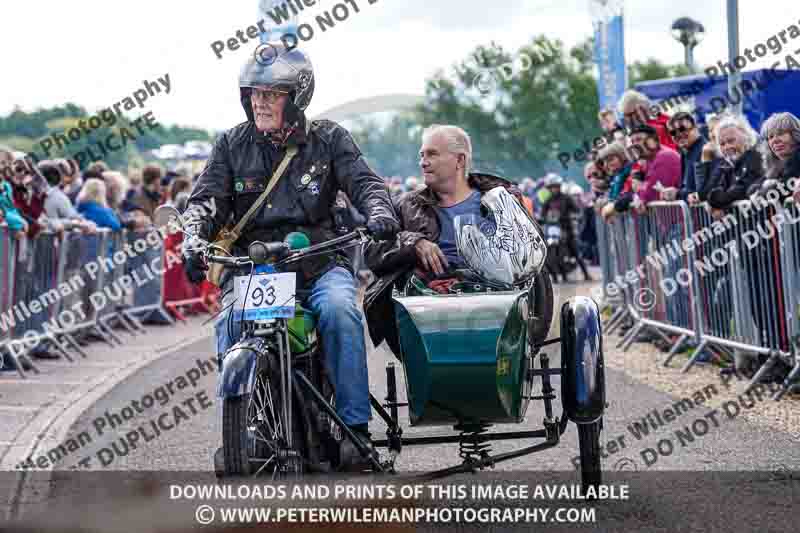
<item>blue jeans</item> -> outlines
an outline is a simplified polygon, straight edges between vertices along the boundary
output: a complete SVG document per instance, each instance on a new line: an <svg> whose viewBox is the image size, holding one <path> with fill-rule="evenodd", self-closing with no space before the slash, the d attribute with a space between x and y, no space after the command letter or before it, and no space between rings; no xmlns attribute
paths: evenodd
<svg viewBox="0 0 800 533"><path fill-rule="evenodd" d="M366 349L362 320L363 316L356 303L357 291L353 275L344 267L335 267L321 276L312 287L311 294L304 303L313 313L317 321L317 329L322 342L328 375L336 390L336 411L347 425L367 424L371 417ZM228 334L228 317L233 310L229 308L219 316L215 324L217 353L220 357L240 338L240 311L234 311L231 326L232 339ZM223 299L223 309L234 300L232 289Z"/></svg>

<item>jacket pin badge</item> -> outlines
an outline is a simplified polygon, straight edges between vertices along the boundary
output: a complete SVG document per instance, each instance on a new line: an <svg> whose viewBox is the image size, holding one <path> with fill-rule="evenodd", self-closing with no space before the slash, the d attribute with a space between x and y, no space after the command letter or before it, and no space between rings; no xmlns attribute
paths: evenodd
<svg viewBox="0 0 800 533"><path fill-rule="evenodd" d="M242 192L244 188L244 184L242 182L238 182L235 184L235 188L236 192Z"/></svg>
<svg viewBox="0 0 800 533"><path fill-rule="evenodd" d="M306 174L302 176L301 180L301 184L304 186L308 185L310 183L311 179L311 175L310 174Z"/></svg>

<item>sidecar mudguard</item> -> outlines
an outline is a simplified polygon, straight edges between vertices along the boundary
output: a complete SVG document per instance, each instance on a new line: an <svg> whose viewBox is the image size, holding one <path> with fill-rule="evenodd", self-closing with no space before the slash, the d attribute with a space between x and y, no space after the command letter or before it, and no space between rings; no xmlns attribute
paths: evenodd
<svg viewBox="0 0 800 533"><path fill-rule="evenodd" d="M561 398L564 411L569 420L579 424L591 423L602 417L605 407L605 391L604 364L602 346L602 333L597 304L588 297L577 296L564 303L561 310Z"/></svg>
<svg viewBox="0 0 800 533"><path fill-rule="evenodd" d="M217 390L217 397L224 398L235 397L250 393L253 389L258 351L264 340L258 339L246 339L233 346L223 357Z"/></svg>

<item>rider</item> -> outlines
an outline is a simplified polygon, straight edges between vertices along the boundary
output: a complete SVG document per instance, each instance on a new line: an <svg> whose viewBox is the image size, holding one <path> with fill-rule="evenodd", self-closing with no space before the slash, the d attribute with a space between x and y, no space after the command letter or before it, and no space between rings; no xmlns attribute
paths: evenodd
<svg viewBox="0 0 800 533"><path fill-rule="evenodd" d="M560 225L565 236L565 242L570 252L575 258L583 274L586 281L592 281L585 264L578 251L577 241L571 217L580 215L580 210L574 199L570 195L562 193L563 178L554 174L548 178L545 185L551 194L549 198L542 208L542 217L543 221L557 220ZM567 280L567 272L561 271L565 283Z"/></svg>
<svg viewBox="0 0 800 533"><path fill-rule="evenodd" d="M203 172L199 175L188 203L189 237L184 253L187 276L195 283L202 281L208 268L192 241L211 241L228 220L238 221L261 194L289 148L295 145L299 150L270 194L247 225L231 251L233 255L246 255L248 245L254 241L281 241L291 231L305 232L313 245L336 237L332 211L338 191L342 189L367 220L367 229L376 239L393 239L399 228L384 182L371 169L348 131L330 120L308 121L304 113L312 98L315 84L312 63L303 51L276 42L271 44L277 51L276 58L269 63L251 58L244 66L239 77L240 97L248 120L230 129L219 137ZM298 288L311 292L305 303L316 317L330 378L336 390L336 409L343 421L369 445L368 421L371 417L365 343L353 272L346 255L339 253L305 259L296 267L286 269L298 273ZM217 353L220 360L239 337L238 313L234 313L233 336L228 336L228 318L233 300L233 269L227 268L220 281L223 311L215 323ZM343 463L358 462L361 456L346 438L341 453ZM214 205L209 216L208 204Z"/></svg>
<svg viewBox="0 0 800 533"><path fill-rule="evenodd" d="M365 250L365 260L377 278L366 291L364 303L371 336L376 346L386 338L395 353L399 353L391 327L392 321L385 318L394 315L390 297L396 280L401 283L413 273L423 280L431 282L438 288L455 281L453 270L466 267L457 249L454 217L460 215L481 215L481 199L483 194L498 186L506 188L524 206L519 189L512 182L492 175L472 172L472 145L469 135L460 127L449 125L433 125L423 132L420 153L420 166L423 173L425 186L397 197L395 206L400 222L401 230L395 243L369 243Z"/></svg>

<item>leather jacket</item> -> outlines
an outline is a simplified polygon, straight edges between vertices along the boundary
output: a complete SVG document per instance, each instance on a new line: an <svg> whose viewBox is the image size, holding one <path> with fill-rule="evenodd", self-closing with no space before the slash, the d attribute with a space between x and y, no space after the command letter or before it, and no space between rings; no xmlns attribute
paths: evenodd
<svg viewBox="0 0 800 533"><path fill-rule="evenodd" d="M748 198L751 187L756 186L764 179L764 174L761 155L756 147L746 151L732 166L727 160L722 160L707 177L708 183L700 197L708 202L713 208L722 209L727 209L736 201L744 200ZM711 168L711 163L705 162L700 167L702 175Z"/></svg>
<svg viewBox="0 0 800 533"><path fill-rule="evenodd" d="M289 145L298 145L298 152L257 213L253 215L234 246L233 254L243 255L252 241L280 241L293 230L307 233L312 245L336 237L332 211L338 190L343 190L358 210L369 219L375 217L395 218L384 181L371 169L348 131L330 120L313 121L307 129L304 118L282 145L277 145L268 137L258 132L252 121L239 124L219 137L205 168L199 176L188 201L187 216L196 211L199 222L188 231L210 242L226 223L235 224L262 193L284 156ZM313 257L285 270L300 272L299 282L307 283L338 264L349 267L345 254ZM214 204L209 215L208 207L212 199ZM229 275L227 271L223 278L223 285Z"/></svg>
<svg viewBox="0 0 800 533"><path fill-rule="evenodd" d="M364 300L364 307L371 338L377 347L385 338L395 354L400 354L394 326L394 308L391 300L392 288L395 282L412 272L417 263L415 245L421 238L437 243L441 231L435 209L438 202L434 192L426 187L419 190L406 193L393 198L395 210L398 215L401 230L395 242L370 242L365 248L365 262L377 278L367 289ZM470 186L483 194L496 187L502 186L515 196L522 206L522 194L515 184L503 178L489 174L471 173L468 179Z"/></svg>
<svg viewBox="0 0 800 533"><path fill-rule="evenodd" d="M543 205L541 219L547 222L551 212L555 215L562 229L566 233L565 237L572 240L576 239L573 217L578 217L580 213L580 209L574 199L570 196L562 192L558 192L550 197Z"/></svg>

